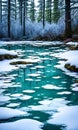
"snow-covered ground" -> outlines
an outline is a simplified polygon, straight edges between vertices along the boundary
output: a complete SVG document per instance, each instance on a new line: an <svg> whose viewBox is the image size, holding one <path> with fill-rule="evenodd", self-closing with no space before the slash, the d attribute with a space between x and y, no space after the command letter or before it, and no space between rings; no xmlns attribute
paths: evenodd
<svg viewBox="0 0 78 130"><path fill-rule="evenodd" d="M67 42L69 43L65 43L68 45L78 45L78 42Z"/></svg>
<svg viewBox="0 0 78 130"><path fill-rule="evenodd" d="M12 60L4 60L0 61L0 72L6 71L10 71L14 69L16 69L16 67L11 65L10 66L10 61ZM14 51L10 51L5 49L0 49L0 55L8 55L6 54L10 55L15 56L18 54Z"/></svg>
<svg viewBox="0 0 78 130"><path fill-rule="evenodd" d="M75 67L78 68L78 59L77 61L78 55L78 50L71 50L73 51L69 51L65 52L59 56L63 59L67 59L68 60L64 63L70 64L72 66L73 65L77 66Z"/></svg>
<svg viewBox="0 0 78 130"><path fill-rule="evenodd" d="M4 72L13 70L17 69L17 67L12 65L10 65L11 60L2 60L4 61L0 61L0 72ZM6 67L5 68L5 66L6 66Z"/></svg>
<svg viewBox="0 0 78 130"><path fill-rule="evenodd" d="M60 60L59 63L60 64L55 66L55 67L60 68L63 70L69 75L78 77L77 75L74 74L76 73L71 73L70 75L70 71L69 71L64 68L65 64L70 64L70 66L76 66L74 67L78 68L78 58L77 60L78 56L78 50L67 50L67 51L53 54L50 55L56 57L60 59L63 59L63 61ZM70 42L66 43L68 45L73 46L71 45L77 46L78 44L78 42Z"/></svg>

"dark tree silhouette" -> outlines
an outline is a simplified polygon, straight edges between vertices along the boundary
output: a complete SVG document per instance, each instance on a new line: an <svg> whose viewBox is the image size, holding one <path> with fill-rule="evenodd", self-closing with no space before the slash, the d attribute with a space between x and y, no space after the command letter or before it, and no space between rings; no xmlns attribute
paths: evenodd
<svg viewBox="0 0 78 130"><path fill-rule="evenodd" d="M65 0L65 34L66 38L71 38L72 36L71 22L71 11L70 4L70 0Z"/></svg>

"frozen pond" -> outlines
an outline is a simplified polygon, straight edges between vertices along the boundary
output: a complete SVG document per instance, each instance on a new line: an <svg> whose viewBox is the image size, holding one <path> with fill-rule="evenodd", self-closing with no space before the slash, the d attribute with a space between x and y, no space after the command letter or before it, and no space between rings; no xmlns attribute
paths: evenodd
<svg viewBox="0 0 78 130"><path fill-rule="evenodd" d="M68 49L66 47L58 43L57 45L51 45L52 44L47 42L46 43L50 45L46 45L43 42L38 44L33 43L29 41L28 43L24 42L24 44L17 42L16 43L18 44L8 44L3 44L0 48L2 48L10 50L15 50L18 54L19 55L18 59L29 60L33 61L33 63L26 65L16 65L15 68L17 69L10 69L10 71L0 71L0 124L0 130L78 130L78 83L76 83L77 79L76 77L66 74L65 71L64 71L57 67L59 64L60 59L55 57L54 55L56 54L60 55L60 52L64 52ZM5 69L3 70L6 70L6 66L5 64ZM0 70L2 69L1 67Z"/></svg>

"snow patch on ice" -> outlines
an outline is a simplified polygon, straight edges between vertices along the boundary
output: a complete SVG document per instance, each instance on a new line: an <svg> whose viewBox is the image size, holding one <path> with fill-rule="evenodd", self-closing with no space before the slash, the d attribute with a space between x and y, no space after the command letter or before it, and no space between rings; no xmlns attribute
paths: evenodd
<svg viewBox="0 0 78 130"><path fill-rule="evenodd" d="M29 119L21 119L23 120L14 121L16 122L5 123L1 123L0 126L0 130L43 130L41 128L43 124L40 122L35 120Z"/></svg>
<svg viewBox="0 0 78 130"><path fill-rule="evenodd" d="M6 72L4 71L8 72L6 71L11 71L15 69L17 69L17 67L10 65L10 61L12 60L3 60L5 61L0 61L0 72ZM6 66L6 67L5 68L5 66Z"/></svg>
<svg viewBox="0 0 78 130"><path fill-rule="evenodd" d="M0 55L8 54L12 55L16 55L18 54L14 51L10 51L5 49L0 49Z"/></svg>
<svg viewBox="0 0 78 130"><path fill-rule="evenodd" d="M58 87L50 84L48 84L43 86L42 87L42 88L47 89L56 89L54 90L62 89Z"/></svg>
<svg viewBox="0 0 78 130"><path fill-rule="evenodd" d="M33 110L41 111L46 113L51 114L54 112L52 111L57 111L57 109L66 105L67 102L68 104L68 101L66 101L63 99L55 98L57 99L50 100L44 99L46 100L40 101L38 102L42 105L35 106L31 106L29 107Z"/></svg>
<svg viewBox="0 0 78 130"><path fill-rule="evenodd" d="M66 106L58 109L58 113L55 113L52 117L52 119L49 119L48 122L50 124L61 125L65 125L66 126L66 130L77 130L78 128L78 106Z"/></svg>
<svg viewBox="0 0 78 130"><path fill-rule="evenodd" d="M8 108L2 107L0 107L0 120L3 119L7 119L20 116L24 116L26 113L22 111L15 109ZM1 129L0 128L0 130L1 130Z"/></svg>

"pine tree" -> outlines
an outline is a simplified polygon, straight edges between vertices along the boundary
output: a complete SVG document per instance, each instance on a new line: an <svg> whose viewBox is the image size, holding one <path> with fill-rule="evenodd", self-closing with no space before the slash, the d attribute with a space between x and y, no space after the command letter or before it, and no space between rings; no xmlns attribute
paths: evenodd
<svg viewBox="0 0 78 130"><path fill-rule="evenodd" d="M60 0L54 0L53 3L53 22L57 23L60 16L60 11L58 7L59 1Z"/></svg>
<svg viewBox="0 0 78 130"><path fill-rule="evenodd" d="M43 13L43 5L42 0L38 0L38 19L37 17L38 22L41 22L42 21Z"/></svg>
<svg viewBox="0 0 78 130"><path fill-rule="evenodd" d="M30 3L29 16L30 14L29 18L30 16L31 21L35 21L35 5L34 0L31 0Z"/></svg>
<svg viewBox="0 0 78 130"><path fill-rule="evenodd" d="M52 4L52 0L46 0L46 21L50 23L51 24L52 11L51 7L52 8L51 2Z"/></svg>
<svg viewBox="0 0 78 130"><path fill-rule="evenodd" d="M39 5L38 3L39 10L38 14L39 12L38 18L38 22L42 22L43 24L43 29L45 26L45 0L40 0L38 1Z"/></svg>

